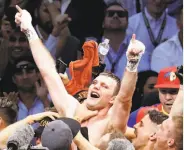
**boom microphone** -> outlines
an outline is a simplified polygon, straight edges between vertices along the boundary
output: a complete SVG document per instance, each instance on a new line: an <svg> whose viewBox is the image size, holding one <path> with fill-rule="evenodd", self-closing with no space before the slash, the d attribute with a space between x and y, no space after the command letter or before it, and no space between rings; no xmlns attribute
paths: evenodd
<svg viewBox="0 0 184 150"><path fill-rule="evenodd" d="M27 150L30 144L30 143L34 136L34 131L31 125L25 125L21 126L18 128L17 129L12 135L13 136L10 136L8 140L7 145L8 150L18 150L22 149Z"/></svg>

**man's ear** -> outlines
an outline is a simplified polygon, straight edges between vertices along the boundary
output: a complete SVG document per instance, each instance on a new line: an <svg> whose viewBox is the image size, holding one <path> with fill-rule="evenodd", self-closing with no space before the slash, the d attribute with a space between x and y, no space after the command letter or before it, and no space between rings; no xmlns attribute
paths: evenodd
<svg viewBox="0 0 184 150"><path fill-rule="evenodd" d="M150 135L149 138L150 141L156 141L156 133L154 133Z"/></svg>
<svg viewBox="0 0 184 150"><path fill-rule="evenodd" d="M113 105L114 101L116 97L117 96L114 96L110 99L109 104Z"/></svg>
<svg viewBox="0 0 184 150"><path fill-rule="evenodd" d="M175 144L175 140L170 138L167 140L167 144L170 148L171 147Z"/></svg>

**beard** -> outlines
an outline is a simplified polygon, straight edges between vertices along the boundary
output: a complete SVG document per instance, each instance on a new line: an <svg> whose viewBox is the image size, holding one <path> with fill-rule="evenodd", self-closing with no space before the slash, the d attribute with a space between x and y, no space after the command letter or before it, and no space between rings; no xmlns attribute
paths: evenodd
<svg viewBox="0 0 184 150"><path fill-rule="evenodd" d="M53 28L52 22L50 21L48 21L44 23L39 19L39 16L38 19L37 24L48 34L50 34L52 32Z"/></svg>
<svg viewBox="0 0 184 150"><path fill-rule="evenodd" d="M35 86L33 85L31 86L26 86L28 87L24 86L17 86L17 89L22 92L25 93L31 93L35 92Z"/></svg>

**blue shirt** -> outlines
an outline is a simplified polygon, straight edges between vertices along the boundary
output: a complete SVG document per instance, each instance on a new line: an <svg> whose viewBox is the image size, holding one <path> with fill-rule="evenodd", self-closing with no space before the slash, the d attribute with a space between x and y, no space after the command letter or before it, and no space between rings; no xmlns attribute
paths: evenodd
<svg viewBox="0 0 184 150"><path fill-rule="evenodd" d="M18 105L19 108L17 117L17 121L21 120L25 118L30 115L35 115L33 114L41 113L45 111L44 108L44 106L41 100L37 97L36 97L32 106L29 110L27 108L21 100L19 100ZM34 124L33 126L34 128L38 127L38 124Z"/></svg>
<svg viewBox="0 0 184 150"><path fill-rule="evenodd" d="M127 60L126 53L129 43L131 39L131 36L130 35L126 35L125 39L124 39L120 45L120 46L117 52L111 47L110 48L108 53L105 58L105 62L106 66L105 70L107 71L111 71L112 67L112 63L116 61L115 69L113 73L121 79L122 77L127 64ZM149 70L148 60L147 60L143 58L142 57L138 67L138 72L142 71ZM115 61L118 56L119 54L120 56L119 60ZM109 59L108 55L112 56ZM112 58L112 61L109 60Z"/></svg>
<svg viewBox="0 0 184 150"><path fill-rule="evenodd" d="M177 34L165 42L159 45L153 52L151 62L151 70L158 72L162 69L168 67L175 66L179 66L183 64L183 49L179 40L178 33Z"/></svg>
<svg viewBox="0 0 184 150"><path fill-rule="evenodd" d="M150 39L150 37L146 26L144 20L142 12L141 12L129 18L129 22L128 31L130 33L135 33L136 35L136 39L139 40L145 44L146 48L144 56L143 56L146 61L148 61L149 65L149 69L150 69L150 65L151 57L152 52L155 48ZM156 20L149 14L146 8L145 9L145 14L147 18L154 36L156 40L162 24L166 14L166 24L161 38L161 42L162 42L166 39L168 39L170 38L178 32L178 29L176 24L176 20L168 15L164 12L160 18Z"/></svg>

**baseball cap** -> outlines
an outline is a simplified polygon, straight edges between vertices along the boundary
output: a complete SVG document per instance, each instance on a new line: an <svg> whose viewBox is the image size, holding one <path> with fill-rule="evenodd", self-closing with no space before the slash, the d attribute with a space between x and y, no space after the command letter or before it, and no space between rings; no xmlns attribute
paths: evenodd
<svg viewBox="0 0 184 150"><path fill-rule="evenodd" d="M153 87L158 88L179 88L180 86L180 82L179 78L175 75L176 70L177 72L177 67L173 66L174 67L168 67L161 70L160 71L158 76L156 85Z"/></svg>
<svg viewBox="0 0 184 150"><path fill-rule="evenodd" d="M64 150L68 150L70 147L73 139L79 131L81 127L80 124L80 123L75 120L68 118L61 118L58 120L56 120L48 123L44 128L43 132L41 136L41 141L43 146L49 148L49 150L60 150L60 149Z"/></svg>

